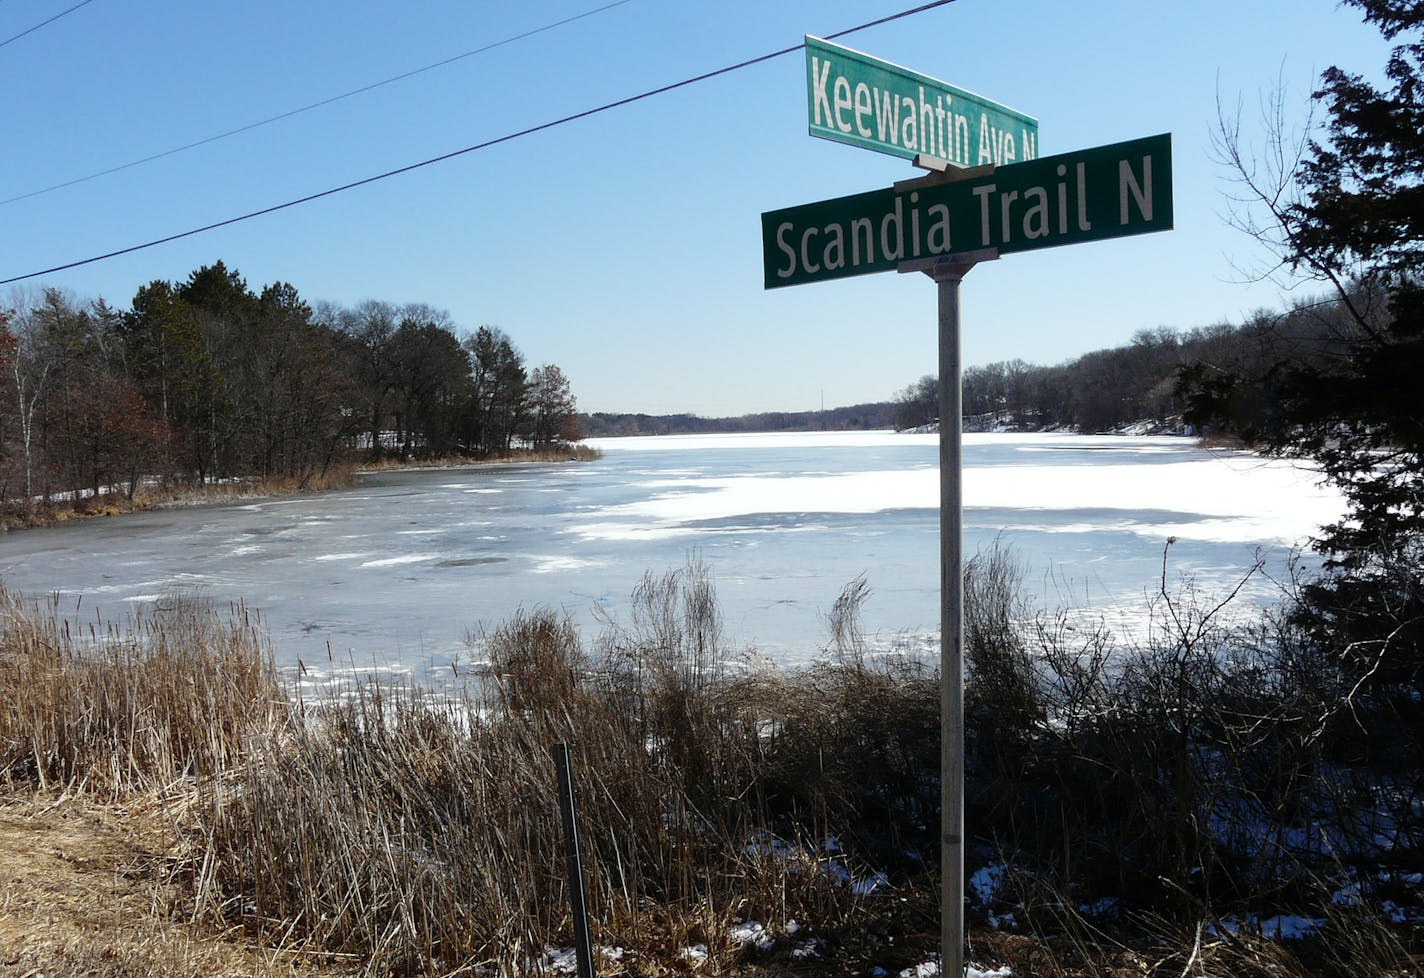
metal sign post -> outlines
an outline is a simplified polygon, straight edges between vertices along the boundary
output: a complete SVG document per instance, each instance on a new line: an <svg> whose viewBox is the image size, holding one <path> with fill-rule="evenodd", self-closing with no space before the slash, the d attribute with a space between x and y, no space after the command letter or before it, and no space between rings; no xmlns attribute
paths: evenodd
<svg viewBox="0 0 1424 978"><path fill-rule="evenodd" d="M964 813L963 682L962 468L961 463L962 436L959 283L974 263L952 262L925 271L937 282L938 295L940 526L941 554L941 975L963 975Z"/></svg>
<svg viewBox="0 0 1424 978"><path fill-rule="evenodd" d="M937 283L938 307L941 628L941 975L958 977L964 974L964 763L963 674L962 376L960 349L960 282L978 262L998 259L998 250L990 248L949 257L903 262L899 272L923 272ZM940 173L895 184L896 192L993 174L993 166L968 170L945 168Z"/></svg>
<svg viewBox="0 0 1424 978"><path fill-rule="evenodd" d="M596 978L589 926L574 789L570 749L568 743L560 742L552 746L558 781L559 800L565 836L568 883L575 942L577 978Z"/></svg>
<svg viewBox="0 0 1424 978"><path fill-rule="evenodd" d="M942 975L964 974L964 782L963 661L962 428L959 285L976 261L945 262L925 271L938 283L938 310L941 514L941 718L941 829L942 903L941 919ZM978 260L997 258L996 252Z"/></svg>

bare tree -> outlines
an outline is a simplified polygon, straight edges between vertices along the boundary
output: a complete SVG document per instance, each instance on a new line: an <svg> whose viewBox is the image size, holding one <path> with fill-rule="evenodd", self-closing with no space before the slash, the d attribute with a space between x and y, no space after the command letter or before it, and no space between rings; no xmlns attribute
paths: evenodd
<svg viewBox="0 0 1424 978"><path fill-rule="evenodd" d="M41 320L36 314L35 301L20 292L12 295L12 307L5 316L7 331L14 342L7 371L15 408L22 468L23 498L27 506L33 502L36 455L36 417L54 365L46 347Z"/></svg>

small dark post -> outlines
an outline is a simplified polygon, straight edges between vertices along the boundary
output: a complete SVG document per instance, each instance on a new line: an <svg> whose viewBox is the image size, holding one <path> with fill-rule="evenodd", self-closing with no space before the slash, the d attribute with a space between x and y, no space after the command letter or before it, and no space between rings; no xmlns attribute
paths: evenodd
<svg viewBox="0 0 1424 978"><path fill-rule="evenodd" d="M574 928L576 961L578 978L595 978L595 973L589 926L573 786L570 752L568 744L560 742L554 745L553 751L559 784L559 799L565 835L570 901Z"/></svg>

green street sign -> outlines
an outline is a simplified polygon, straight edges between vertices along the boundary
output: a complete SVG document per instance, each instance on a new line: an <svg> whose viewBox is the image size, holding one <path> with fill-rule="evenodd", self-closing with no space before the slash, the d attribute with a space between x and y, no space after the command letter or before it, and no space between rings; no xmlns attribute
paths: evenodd
<svg viewBox="0 0 1424 978"><path fill-rule="evenodd" d="M896 269L901 262L995 248L1003 254L1166 230L1173 227L1170 133L995 168L991 175L903 189L890 188L763 213L764 284L767 289Z"/></svg>
<svg viewBox="0 0 1424 978"><path fill-rule="evenodd" d="M1002 165L1037 157L1038 128L1036 119L990 100L913 71L808 35L805 39L809 134L909 159L920 153L966 167L991 163Z"/></svg>

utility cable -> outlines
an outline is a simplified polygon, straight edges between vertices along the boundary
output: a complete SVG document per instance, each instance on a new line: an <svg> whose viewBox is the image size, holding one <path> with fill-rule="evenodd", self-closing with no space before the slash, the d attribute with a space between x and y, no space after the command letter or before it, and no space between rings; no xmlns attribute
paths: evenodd
<svg viewBox="0 0 1424 978"><path fill-rule="evenodd" d="M604 5L433 63L256 121L204 138L62 182L0 200L0 206L31 198L72 186L196 148L362 94L460 61L606 11L633 1L615 0Z"/></svg>
<svg viewBox="0 0 1424 978"><path fill-rule="evenodd" d="M93 2L93 0L83 0L38 24L0 42L0 49L15 41L20 39L65 16Z"/></svg>
<svg viewBox="0 0 1424 978"><path fill-rule="evenodd" d="M213 223L99 255L0 280L1 286L94 263L196 235L313 201L560 126L791 54L806 48L803 42L798 44L586 110L401 167L312 194ZM947 5L956 0L934 0L928 3L828 35L828 41Z"/></svg>

